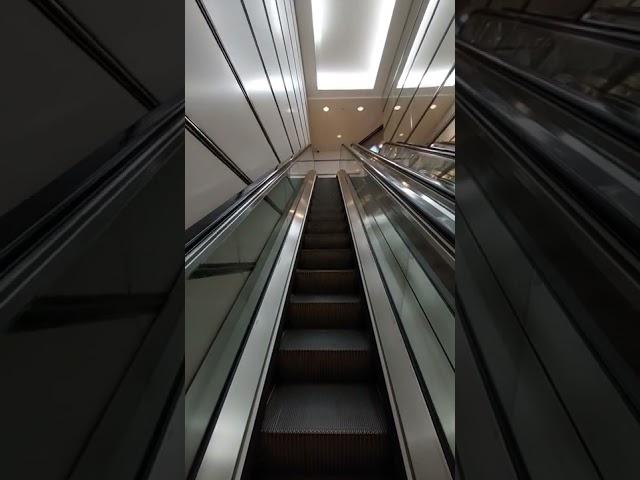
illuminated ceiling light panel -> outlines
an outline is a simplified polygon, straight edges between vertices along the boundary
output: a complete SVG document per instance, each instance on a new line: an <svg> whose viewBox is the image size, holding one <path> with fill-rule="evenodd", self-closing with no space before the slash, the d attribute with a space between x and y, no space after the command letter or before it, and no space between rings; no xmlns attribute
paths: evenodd
<svg viewBox="0 0 640 480"><path fill-rule="evenodd" d="M374 88L396 0L311 0L316 67L317 90L370 90Z"/></svg>

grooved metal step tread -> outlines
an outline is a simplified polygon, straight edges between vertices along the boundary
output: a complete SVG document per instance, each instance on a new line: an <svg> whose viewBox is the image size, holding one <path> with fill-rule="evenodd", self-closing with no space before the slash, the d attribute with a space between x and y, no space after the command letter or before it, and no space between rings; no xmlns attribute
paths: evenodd
<svg viewBox="0 0 640 480"><path fill-rule="evenodd" d="M289 385L285 384L276 387L269 398L265 412L261 430L262 433L285 434L297 435L301 434L316 435L387 435L386 418L377 392L366 384L299 384Z"/></svg>
<svg viewBox="0 0 640 480"><path fill-rule="evenodd" d="M351 294L292 294L289 299L287 320L289 328L330 329L358 328L362 325L363 311L360 296Z"/></svg>
<svg viewBox="0 0 640 480"><path fill-rule="evenodd" d="M370 347L369 340L366 335L362 330L343 329L297 329L293 330L286 330L283 334L280 344L280 350L287 351L368 351Z"/></svg>
<svg viewBox="0 0 640 480"><path fill-rule="evenodd" d="M342 249L302 249L298 263L298 268L303 269L348 269L354 267L354 257L351 249L346 248Z"/></svg>
<svg viewBox="0 0 640 480"><path fill-rule="evenodd" d="M285 382L351 382L363 382L373 378L372 359L369 340L362 330L346 329L296 329L284 331L276 357L277 372L280 379Z"/></svg>

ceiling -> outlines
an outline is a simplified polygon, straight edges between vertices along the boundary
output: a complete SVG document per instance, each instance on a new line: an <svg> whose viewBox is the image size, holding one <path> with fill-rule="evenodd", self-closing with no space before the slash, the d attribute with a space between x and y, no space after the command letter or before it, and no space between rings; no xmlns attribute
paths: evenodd
<svg viewBox="0 0 640 480"><path fill-rule="evenodd" d="M388 79L396 51L411 5L411 0L296 0L296 11L308 100L311 139L314 149L322 151L337 151L341 143L350 144L361 140L383 123L383 91ZM356 106L364 106L364 112L357 112ZM329 113L322 110L323 106L329 106Z"/></svg>
<svg viewBox="0 0 640 480"><path fill-rule="evenodd" d="M386 83L393 60L411 4L411 0L297 0L296 10L308 98L334 98L373 97L380 96ZM322 89L318 88L318 79L320 75ZM354 77L366 77L359 79L354 82Z"/></svg>
<svg viewBox="0 0 640 480"><path fill-rule="evenodd" d="M358 142L382 124L382 109L384 101L382 98L363 98L321 99L308 99L309 120L311 132L311 142L315 151L328 152L334 152L339 150L340 144L349 144ZM365 109L361 112L357 110L358 105ZM329 108L328 112L322 111L325 106ZM336 137L341 134L341 138Z"/></svg>

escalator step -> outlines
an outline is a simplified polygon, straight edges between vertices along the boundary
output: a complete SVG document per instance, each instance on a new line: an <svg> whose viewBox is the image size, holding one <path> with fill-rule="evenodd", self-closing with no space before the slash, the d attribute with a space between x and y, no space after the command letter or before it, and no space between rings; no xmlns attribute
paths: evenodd
<svg viewBox="0 0 640 480"><path fill-rule="evenodd" d="M334 213L339 214L344 213L344 209L341 202L315 202L312 200L310 204L309 211L311 213Z"/></svg>
<svg viewBox="0 0 640 480"><path fill-rule="evenodd" d="M298 267L302 269L351 269L354 265L354 259L352 249L303 249L298 262Z"/></svg>
<svg viewBox="0 0 640 480"><path fill-rule="evenodd" d="M291 328L318 328L322 329L345 328L357 328L361 325L362 309L361 298L357 295L330 295L292 294L289 301L288 312L288 320Z"/></svg>
<svg viewBox="0 0 640 480"><path fill-rule="evenodd" d="M315 207L310 207L308 214L310 218L318 216L325 216L338 217L345 218L345 212L341 206L330 207L326 205L322 207L319 206Z"/></svg>
<svg viewBox="0 0 640 480"><path fill-rule="evenodd" d="M350 244L349 242L350 238L348 234L344 233L314 234L306 233L303 238L303 248L308 249L335 248L349 248Z"/></svg>
<svg viewBox="0 0 640 480"><path fill-rule="evenodd" d="M357 277L355 269L334 270L298 269L295 273L294 291L297 293L352 293L356 291L357 285Z"/></svg>
<svg viewBox="0 0 640 480"><path fill-rule="evenodd" d="M364 332L360 330L335 329L329 330L299 329L301 330L287 330L283 333L277 358L278 373L283 380L291 382L351 382L366 381L371 377L372 365L370 345L369 340Z"/></svg>
<svg viewBox="0 0 640 480"><path fill-rule="evenodd" d="M344 222L346 218L344 212L309 212L309 222Z"/></svg>
<svg viewBox="0 0 640 480"><path fill-rule="evenodd" d="M280 474L272 475L267 474L266 476L260 476L260 480L388 480L392 478L390 477L369 474L361 475L354 474L350 475L303 475L305 474L297 475L284 475Z"/></svg>
<svg viewBox="0 0 640 480"><path fill-rule="evenodd" d="M342 220L338 221L323 221L308 221L305 231L309 233L332 233L347 232L347 225L346 221Z"/></svg>
<svg viewBox="0 0 640 480"><path fill-rule="evenodd" d="M277 386L271 394L265 410L260 437L260 463L263 470L309 473L361 473L379 470L389 463L390 445L385 417L378 393L367 384L290 384Z"/></svg>

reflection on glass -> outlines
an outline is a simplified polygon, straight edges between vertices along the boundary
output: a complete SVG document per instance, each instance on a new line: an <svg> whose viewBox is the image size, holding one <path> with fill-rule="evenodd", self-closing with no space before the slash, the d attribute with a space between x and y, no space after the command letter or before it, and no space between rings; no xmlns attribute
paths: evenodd
<svg viewBox="0 0 640 480"><path fill-rule="evenodd" d="M408 168L422 175L448 184L453 188L455 183L455 160L451 157L414 149L395 144L385 144L381 152L384 157Z"/></svg>
<svg viewBox="0 0 640 480"><path fill-rule="evenodd" d="M453 265L451 260L434 247L433 239L416 222L412 215L387 192L380 184L365 171L360 176L352 175L351 179L356 191L365 229L396 311L399 324L404 333L408 347L416 362L423 386L427 391L451 449L455 450L454 406L455 348L453 301Z"/></svg>
<svg viewBox="0 0 640 480"><path fill-rule="evenodd" d="M471 15L461 32L462 39L512 65L532 72L557 84L603 102L623 108L636 108L640 106L640 54L638 50L587 36L558 30L553 30L518 19L504 18L483 13Z"/></svg>
<svg viewBox="0 0 640 480"><path fill-rule="evenodd" d="M186 424L185 453L186 467L189 468L206 429L206 421L211 415L216 406L259 302L260 298L278 254L280 245L292 217L290 207L303 181L284 176L261 201L225 233L223 238L208 248L197 260L197 265L188 276L185 286L185 367L186 399L185 416Z"/></svg>

